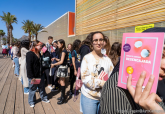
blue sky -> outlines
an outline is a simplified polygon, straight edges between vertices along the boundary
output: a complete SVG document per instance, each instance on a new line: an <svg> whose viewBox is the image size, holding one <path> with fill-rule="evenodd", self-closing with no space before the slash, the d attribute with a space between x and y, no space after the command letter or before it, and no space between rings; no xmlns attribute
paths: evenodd
<svg viewBox="0 0 165 114"><path fill-rule="evenodd" d="M75 0L0 0L0 15L3 15L3 11L7 13L8 12L9 12L17 17L18 22L17 24L13 24L14 29L13 32L13 36L16 38L20 38L24 35L29 35L25 33L24 32L21 28L23 25L22 23L23 21L28 19L34 22L35 23L41 24L45 27L68 11L75 12ZM7 29L5 23L0 19L0 29L4 30L7 36Z"/></svg>

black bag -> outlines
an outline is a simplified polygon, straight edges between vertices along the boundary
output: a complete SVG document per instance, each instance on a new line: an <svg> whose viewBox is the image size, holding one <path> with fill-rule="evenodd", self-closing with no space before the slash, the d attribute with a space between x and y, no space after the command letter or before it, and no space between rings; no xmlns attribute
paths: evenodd
<svg viewBox="0 0 165 114"><path fill-rule="evenodd" d="M47 57L45 59L43 54L42 63L42 67L45 68L50 68L50 63L49 62L50 60L49 59L51 58Z"/></svg>

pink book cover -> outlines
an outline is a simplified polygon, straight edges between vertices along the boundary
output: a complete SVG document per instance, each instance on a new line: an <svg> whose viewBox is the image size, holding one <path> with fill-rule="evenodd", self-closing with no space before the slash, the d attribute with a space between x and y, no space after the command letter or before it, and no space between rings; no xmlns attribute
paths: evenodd
<svg viewBox="0 0 165 114"><path fill-rule="evenodd" d="M118 86L122 88L126 89L127 80L127 76L128 78L129 74L132 74L132 86L135 88L137 82L139 78L142 71L146 71L146 76L145 80L143 84L142 90L144 89L149 79L151 74L153 74L155 77L154 83L151 90L151 94L152 92L156 93L158 80L159 76L160 65L161 61L163 48L164 42L164 38L165 34L163 33L125 33L123 34L122 45L121 54L120 65L118 82Z"/></svg>
<svg viewBox="0 0 165 114"><path fill-rule="evenodd" d="M41 50L44 52L42 53L45 53L47 49L45 45Z"/></svg>

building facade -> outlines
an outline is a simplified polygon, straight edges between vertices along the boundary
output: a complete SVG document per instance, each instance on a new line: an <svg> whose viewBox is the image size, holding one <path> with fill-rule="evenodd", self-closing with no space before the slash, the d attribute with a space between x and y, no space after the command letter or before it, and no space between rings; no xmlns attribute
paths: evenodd
<svg viewBox="0 0 165 114"><path fill-rule="evenodd" d="M75 36L74 32L75 20L75 13L71 12L68 12L66 13L57 19L46 27L45 26L45 30L44 28L43 31L47 31L48 32L44 32L40 31L38 34L38 40L40 40L42 42L46 43L48 40L48 36L52 36L54 40L63 39L67 42L69 42L69 39Z"/></svg>
<svg viewBox="0 0 165 114"><path fill-rule="evenodd" d="M89 33L91 32L98 31L102 31L105 35L109 37L111 44L114 42L121 42L123 33L130 32L135 33L133 32L142 31L148 28L155 27L165 27L165 0L75 0L75 26L74 31L75 31L74 35L68 35L69 27L68 22L68 13L65 14L54 22L46 27L47 32L49 33L40 32L39 35L39 39L43 39L40 41L47 41L47 37L50 35L54 37L54 39L58 39L63 38L66 42L67 43L71 43L76 39L84 40Z"/></svg>

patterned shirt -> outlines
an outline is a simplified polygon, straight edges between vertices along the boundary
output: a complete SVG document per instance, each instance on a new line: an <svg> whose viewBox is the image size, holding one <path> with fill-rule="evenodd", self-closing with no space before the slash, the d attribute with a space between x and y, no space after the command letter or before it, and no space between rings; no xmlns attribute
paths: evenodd
<svg viewBox="0 0 165 114"><path fill-rule="evenodd" d="M100 100L101 94L101 90L105 82L105 81L100 79L99 77L102 71L103 71L108 74L109 77L112 72L113 68L114 68L112 63L110 59L106 56L102 55L104 56L98 59L95 59L98 57L95 57L92 53L88 53L90 54L85 55L81 64L81 77L83 84L81 90L83 95L89 98L96 100Z"/></svg>

